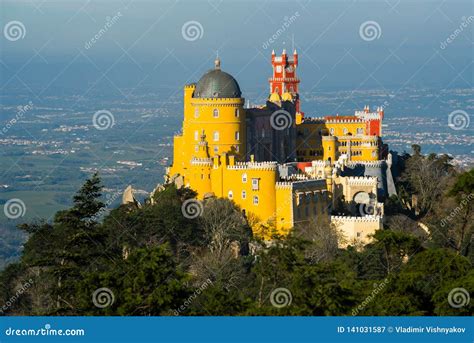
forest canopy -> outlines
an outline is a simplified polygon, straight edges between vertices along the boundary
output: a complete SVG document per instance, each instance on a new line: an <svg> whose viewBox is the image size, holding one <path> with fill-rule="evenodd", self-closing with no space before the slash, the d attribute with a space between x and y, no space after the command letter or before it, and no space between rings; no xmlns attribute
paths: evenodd
<svg viewBox="0 0 474 343"><path fill-rule="evenodd" d="M385 200L387 218L384 229L376 232L371 243L364 247L350 246L344 250L338 247L339 232L325 220L310 222L296 226L288 237L275 237L270 245L253 236L247 219L231 200L211 198L199 204L199 215L194 218L183 215L183 204L196 196L190 189L167 185L144 204L127 204L111 210L102 218L98 215L106 210L102 198L102 185L98 173L88 179L74 197L73 207L56 213L53 222L24 223L18 228L28 236L18 262L9 264L0 275L0 315L301 315L333 316L342 315L455 315L473 315L474 305L468 296L474 292L473 204L474 196L474 170L464 172L454 169L448 156L424 155L415 147L413 154L403 156L402 174L397 181L398 196Z"/></svg>

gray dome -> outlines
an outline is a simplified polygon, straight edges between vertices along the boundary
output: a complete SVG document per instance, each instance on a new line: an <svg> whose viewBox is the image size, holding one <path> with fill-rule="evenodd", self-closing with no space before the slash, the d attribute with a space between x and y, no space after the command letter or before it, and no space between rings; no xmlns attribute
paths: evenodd
<svg viewBox="0 0 474 343"><path fill-rule="evenodd" d="M227 73L222 71L216 65L216 69L211 70L204 74L198 82L195 89L193 97L196 98L241 98L241 91L239 86L237 82L231 75Z"/></svg>

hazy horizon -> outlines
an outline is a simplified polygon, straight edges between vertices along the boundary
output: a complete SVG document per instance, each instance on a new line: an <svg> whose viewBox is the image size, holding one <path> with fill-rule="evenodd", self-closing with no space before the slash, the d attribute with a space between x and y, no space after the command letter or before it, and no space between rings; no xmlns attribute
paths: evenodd
<svg viewBox="0 0 474 343"><path fill-rule="evenodd" d="M222 67L237 79L245 95L249 92L265 92L270 71L270 55L273 48L278 55L285 47L290 54L293 46L298 50L300 63L301 92L336 90L381 89L397 89L401 87L425 87L437 89L472 88L473 8L471 1L455 1L447 3L443 1L300 1L296 2L200 1L94 1L58 1L34 2L1 1L2 22L20 21L24 27L23 38L12 41L1 37L1 91L22 90L33 93L37 96L55 94L57 90L81 93L81 90L110 91L119 95L122 89L141 91L168 88L171 94L180 90L185 83L197 81L203 72L211 68L217 51L222 61ZM375 22L376 37L361 37L361 24ZM183 25L190 22L199 31L197 37L184 37ZM95 35L100 35L96 42L90 43ZM455 37L448 43L449 36Z"/></svg>

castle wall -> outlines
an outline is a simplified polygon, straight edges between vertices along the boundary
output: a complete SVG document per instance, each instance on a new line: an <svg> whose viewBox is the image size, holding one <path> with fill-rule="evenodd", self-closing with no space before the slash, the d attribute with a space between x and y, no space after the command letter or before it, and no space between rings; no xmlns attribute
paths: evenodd
<svg viewBox="0 0 474 343"><path fill-rule="evenodd" d="M359 217L337 216L331 216L331 223L339 230L343 237L339 242L339 246L343 248L349 245L364 244L369 244L372 240L371 235L373 235L377 230L382 229L382 218L377 216L367 217Z"/></svg>

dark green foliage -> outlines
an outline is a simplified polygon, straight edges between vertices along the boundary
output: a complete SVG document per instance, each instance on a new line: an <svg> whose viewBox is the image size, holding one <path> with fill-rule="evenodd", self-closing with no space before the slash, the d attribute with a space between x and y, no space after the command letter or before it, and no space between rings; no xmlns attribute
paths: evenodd
<svg viewBox="0 0 474 343"><path fill-rule="evenodd" d="M57 213L52 223L41 222L21 225L21 229L28 237L19 263L9 265L0 275L0 304L11 303L2 314L9 315L302 315L473 315L474 302L457 308L452 306L448 300L453 289L462 289L472 295L474 291L474 274L472 266L472 202L464 200L473 193L473 171L454 177L447 157L425 156L415 147L414 156L404 156L405 169L399 197L390 198L386 204L388 219L384 230L376 232L371 243L362 249L350 246L344 250L337 247L337 234L326 220L297 227L289 237L275 239L269 246L255 238L239 208L227 199L208 199L202 203L203 214L193 220L182 215L182 202L196 196L193 191L168 185L141 206L134 204L123 205L107 213L101 200L101 184L97 174L87 181L75 196L72 208ZM106 306L97 306L93 300L95 292L105 289L109 293ZM426 192L427 178L443 177L434 193ZM275 306L275 293L283 288L285 306ZM409 204L414 193L421 202L418 210ZM26 291L17 293L21 286L31 282ZM426 223L430 231L421 230L418 223ZM451 220L444 219L459 206ZM434 173L429 169L431 164L437 167Z"/></svg>
<svg viewBox="0 0 474 343"><path fill-rule="evenodd" d="M186 276L178 270L172 254L164 245L147 249L137 249L125 260L120 261L111 269L106 272L94 274L89 274L87 279L82 282L77 296L79 304L78 310L86 314L102 315L106 314L119 315L169 315L184 302L190 293L186 286ZM102 309L94 305L93 298L94 292L101 288L109 288L113 297L113 304ZM96 296L96 301L100 304L99 300Z"/></svg>

